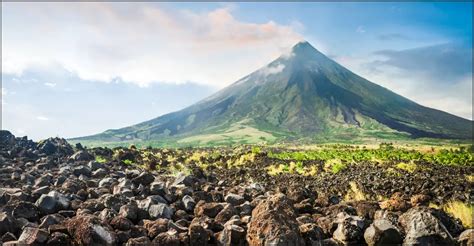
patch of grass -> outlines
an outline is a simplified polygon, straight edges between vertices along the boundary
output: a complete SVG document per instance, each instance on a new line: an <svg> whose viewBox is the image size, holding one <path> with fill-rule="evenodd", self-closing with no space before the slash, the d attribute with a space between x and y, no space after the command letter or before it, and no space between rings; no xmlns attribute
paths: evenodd
<svg viewBox="0 0 474 246"><path fill-rule="evenodd" d="M340 159L329 159L331 160L327 160L324 165L324 169L333 173L334 174L336 174L347 168L347 164L343 163Z"/></svg>
<svg viewBox="0 0 474 246"><path fill-rule="evenodd" d="M465 175L466 180L471 183L474 183L474 175L472 174L470 175Z"/></svg>
<svg viewBox="0 0 474 246"><path fill-rule="evenodd" d="M133 161L131 160L126 159L126 160L121 161L126 165L133 165Z"/></svg>
<svg viewBox="0 0 474 246"><path fill-rule="evenodd" d="M181 163L176 163L170 167L169 170L172 176L177 176L181 173L186 174L184 175L189 175L191 174L191 170L188 167Z"/></svg>
<svg viewBox="0 0 474 246"><path fill-rule="evenodd" d="M289 163L291 164L283 164L271 165L266 168L268 174L273 176L287 173L288 174L296 174L306 176L313 176L317 174L318 172L318 167L313 165L314 166L309 166L305 167L302 162L298 161L299 162L293 162L293 161Z"/></svg>
<svg viewBox="0 0 474 246"><path fill-rule="evenodd" d="M360 189L356 182L352 181L349 184L349 190L345 196L344 199L347 201L363 201L367 199L367 195Z"/></svg>
<svg viewBox="0 0 474 246"><path fill-rule="evenodd" d="M305 172L303 165L301 161L296 161L298 162L290 162L289 168L289 173L292 174L296 173L302 175L300 174L304 174Z"/></svg>
<svg viewBox="0 0 474 246"><path fill-rule="evenodd" d="M267 173L272 176L280 175L281 174L285 172L284 170L288 168L285 165L281 164L278 165L271 165L267 167Z"/></svg>
<svg viewBox="0 0 474 246"><path fill-rule="evenodd" d="M236 167L242 166L250 162L256 161L255 160L255 154L253 153L249 153L245 154L242 154L238 159L234 161L231 159L229 159L227 163L229 168L233 166Z"/></svg>
<svg viewBox="0 0 474 246"><path fill-rule="evenodd" d="M102 164L107 162L107 159L103 158L105 157L100 156L96 156L95 159L95 161Z"/></svg>
<svg viewBox="0 0 474 246"><path fill-rule="evenodd" d="M449 202L443 206L443 210L461 221L464 227L469 228L473 228L474 212L474 206L470 204L459 201L451 201Z"/></svg>
<svg viewBox="0 0 474 246"><path fill-rule="evenodd" d="M260 154L261 152L261 148L257 146L253 146L251 152L255 154Z"/></svg>
<svg viewBox="0 0 474 246"><path fill-rule="evenodd" d="M406 162L402 162L400 163L399 163L395 166L399 169L404 170L410 173L411 173L415 172L418 168L418 167L414 162L404 163Z"/></svg>
<svg viewBox="0 0 474 246"><path fill-rule="evenodd" d="M388 176L395 177L400 177L403 175L400 172L395 169L390 167L391 168L387 168L386 171L385 171Z"/></svg>

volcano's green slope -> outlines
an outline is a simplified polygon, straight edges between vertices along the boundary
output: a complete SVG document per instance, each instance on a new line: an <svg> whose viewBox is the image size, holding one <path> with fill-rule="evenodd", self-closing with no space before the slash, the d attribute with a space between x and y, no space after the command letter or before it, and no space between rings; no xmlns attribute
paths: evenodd
<svg viewBox="0 0 474 246"><path fill-rule="evenodd" d="M358 76L319 52L307 42L301 42L294 46L291 53L280 57L271 63L218 92L212 96L182 110L172 113L132 126L114 130L91 136L73 139L77 141L152 141L194 144L225 143L248 143L302 140L307 142L348 140L371 138L385 139L402 138L419 138L423 137L436 138L467 139L472 138L473 122L441 111L425 107Z"/></svg>

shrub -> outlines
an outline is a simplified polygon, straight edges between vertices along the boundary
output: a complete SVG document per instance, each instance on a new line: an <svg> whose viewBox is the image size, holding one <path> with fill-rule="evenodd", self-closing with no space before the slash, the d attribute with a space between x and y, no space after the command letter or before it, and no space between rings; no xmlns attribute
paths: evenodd
<svg viewBox="0 0 474 246"><path fill-rule="evenodd" d="M356 182L352 181L349 184L349 189L345 197L345 200L348 201L363 201L367 199L367 197L365 193L359 187Z"/></svg>
<svg viewBox="0 0 474 246"><path fill-rule="evenodd" d="M401 162L396 165L397 168L400 169L404 170L410 173L412 173L419 168L417 166L416 164L412 162L408 163Z"/></svg>
<svg viewBox="0 0 474 246"><path fill-rule="evenodd" d="M95 161L99 163L103 163L102 164L107 162L107 161L104 157L100 156L96 156Z"/></svg>
<svg viewBox="0 0 474 246"><path fill-rule="evenodd" d="M443 206L443 210L450 214L461 221L464 227L469 228L473 228L474 210L474 206L470 204L459 201L451 201L449 202Z"/></svg>

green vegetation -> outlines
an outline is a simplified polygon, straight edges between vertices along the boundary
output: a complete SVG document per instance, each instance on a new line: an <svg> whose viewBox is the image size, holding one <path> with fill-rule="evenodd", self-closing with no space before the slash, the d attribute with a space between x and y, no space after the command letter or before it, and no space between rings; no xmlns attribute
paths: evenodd
<svg viewBox="0 0 474 246"><path fill-rule="evenodd" d="M418 167L417 166L416 164L412 162L408 163L400 162L402 163L399 163L395 166L399 169L404 170L410 173L412 173L416 171Z"/></svg>
<svg viewBox="0 0 474 246"><path fill-rule="evenodd" d="M126 165L132 165L133 163L133 161L131 160L126 159L126 160L121 161Z"/></svg>
<svg viewBox="0 0 474 246"><path fill-rule="evenodd" d="M102 164L107 162L107 159L101 156L97 155L95 159L96 162L101 163L102 163Z"/></svg>
<svg viewBox="0 0 474 246"><path fill-rule="evenodd" d="M474 155L464 148L454 149L442 149L436 152L423 152L413 149L397 148L390 144L382 144L377 148L371 149L357 146L345 145L333 145L325 146L320 149L303 151L281 152L276 153L272 152L267 153L269 157L282 160L294 160L298 161L313 160L329 161L330 160L338 160L349 163L372 162L377 162L381 163L388 162L410 162L410 164L403 164L398 168L405 169L406 168L413 169L416 162L427 162L445 165L474 165Z"/></svg>

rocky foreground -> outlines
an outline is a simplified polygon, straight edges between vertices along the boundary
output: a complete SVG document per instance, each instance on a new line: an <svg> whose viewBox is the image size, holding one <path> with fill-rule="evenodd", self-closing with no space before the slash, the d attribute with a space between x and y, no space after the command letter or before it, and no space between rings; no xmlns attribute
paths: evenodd
<svg viewBox="0 0 474 246"><path fill-rule="evenodd" d="M347 245L474 245L474 230L464 228L461 222L442 211L427 206L431 200L442 200L447 196L457 196L472 199L469 188L452 180L444 179L454 191L442 191L443 184L429 184L439 189L431 196L424 193L412 194L429 188L408 187L405 192L394 192L389 199L381 203L374 201L343 201L335 195L321 193L309 187L303 179L299 188L293 188L287 179L269 177L247 169L235 170L228 174L224 170L204 171L198 166L192 166L191 172L177 172L173 175L156 169L156 165L167 165L164 161L157 163L152 159L147 168L122 161L132 159L134 154L122 149L115 158L112 150L106 148L86 149L79 145L72 148L64 139L52 138L38 143L22 138L16 138L7 131L0 131L0 242L6 245ZM337 184L328 181L327 191L334 190ZM105 162L96 161L98 156L111 158ZM386 192L395 191L393 187L388 187Z"/></svg>

